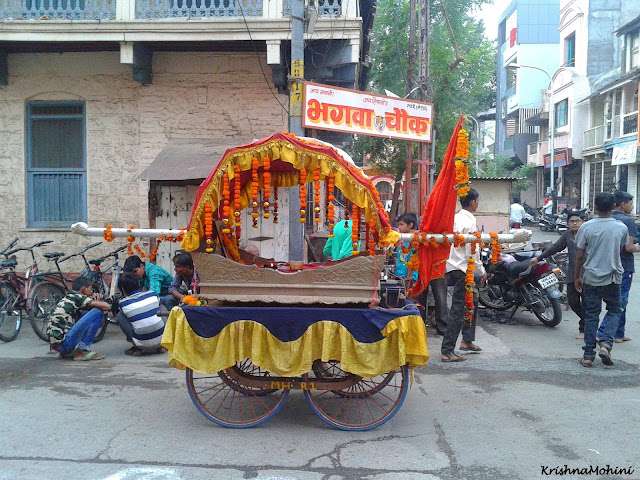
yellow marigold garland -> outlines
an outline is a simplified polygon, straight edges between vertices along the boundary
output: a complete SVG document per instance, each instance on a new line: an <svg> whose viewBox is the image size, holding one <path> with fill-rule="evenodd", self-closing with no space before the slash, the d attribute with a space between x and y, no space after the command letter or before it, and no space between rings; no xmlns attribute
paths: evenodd
<svg viewBox="0 0 640 480"><path fill-rule="evenodd" d="M264 170L263 175L263 187L264 191L263 198L263 218L268 219L270 216L270 187L271 178L270 167L270 160L268 156L263 159L263 166Z"/></svg>
<svg viewBox="0 0 640 480"><path fill-rule="evenodd" d="M252 211L251 215L253 219L252 228L258 228L257 221L259 216L258 209L258 193L259 189L258 176L259 161L258 161L257 157L253 157L252 164Z"/></svg>
<svg viewBox="0 0 640 480"><path fill-rule="evenodd" d="M306 180L307 172L305 168L301 168L299 172L300 174L300 223L305 223L306 219L306 209L307 205L306 198Z"/></svg>
<svg viewBox="0 0 640 480"><path fill-rule="evenodd" d="M214 251L213 246L213 229L212 208L210 202L207 201L205 204L205 216L204 214L205 222L205 228L206 246L205 250L207 253L211 253Z"/></svg>
<svg viewBox="0 0 640 480"><path fill-rule="evenodd" d="M234 179L234 212L235 222L234 222L236 238L239 240L241 235L241 211L240 213L241 205L241 171L240 166L236 164L234 167L235 178Z"/></svg>
<svg viewBox="0 0 640 480"><path fill-rule="evenodd" d="M335 183L335 175L332 173L330 173L327 185L327 199L328 203L327 208L327 217L328 223L329 233L328 237L331 238L335 236L333 232L335 224L334 222L335 216L335 207L334 203L335 199L334 193Z"/></svg>
<svg viewBox="0 0 640 480"><path fill-rule="evenodd" d="M465 319L472 323L474 308L473 293L475 281L474 276L474 272L475 260L473 257L469 257L467 261L467 266L465 278Z"/></svg>
<svg viewBox="0 0 640 480"><path fill-rule="evenodd" d="M456 183L455 188L459 197L462 198L466 196L469 190L469 177L468 164L469 148L468 133L463 128L458 134L456 146L455 163L455 169Z"/></svg>
<svg viewBox="0 0 640 480"><path fill-rule="evenodd" d="M318 223L321 221L320 216L320 210L321 212L320 203L320 165L317 165L314 171L314 222Z"/></svg>

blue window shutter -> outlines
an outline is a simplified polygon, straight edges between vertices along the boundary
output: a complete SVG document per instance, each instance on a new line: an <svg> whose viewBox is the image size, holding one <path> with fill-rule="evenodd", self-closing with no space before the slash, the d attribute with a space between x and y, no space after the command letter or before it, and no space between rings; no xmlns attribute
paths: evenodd
<svg viewBox="0 0 640 480"><path fill-rule="evenodd" d="M84 102L28 102L27 107L26 135L27 165L27 196L28 226L38 228L66 227L77 221L87 221L86 180L86 126Z"/></svg>

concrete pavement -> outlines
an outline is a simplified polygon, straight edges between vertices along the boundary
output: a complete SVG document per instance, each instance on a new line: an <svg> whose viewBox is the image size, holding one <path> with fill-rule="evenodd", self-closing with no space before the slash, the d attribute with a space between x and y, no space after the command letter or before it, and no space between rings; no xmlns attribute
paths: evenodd
<svg viewBox="0 0 640 480"><path fill-rule="evenodd" d="M122 354L127 345L118 329L112 326L95 350L108 356L104 361L76 362L58 360L25 324L17 340L0 346L0 480L81 479L92 480L193 479L435 479L515 479L557 478L543 473L543 467L587 468L591 466L633 468L631 475L571 475L570 478L640 478L640 369L640 280L632 286L627 328L632 341L613 346L614 367L604 367L598 359L591 370L578 365L582 343L575 339L578 319L568 310L558 328L546 328L531 313L517 313L515 325L479 322L477 342L485 351L460 364L439 363L440 336L428 338L432 359L427 367L416 369L414 383L400 412L384 426L369 432L341 432L327 427L312 412L300 391L292 391L281 412L258 428L237 431L216 426L198 412L188 396L183 372L168 367L165 355L134 358Z"/></svg>

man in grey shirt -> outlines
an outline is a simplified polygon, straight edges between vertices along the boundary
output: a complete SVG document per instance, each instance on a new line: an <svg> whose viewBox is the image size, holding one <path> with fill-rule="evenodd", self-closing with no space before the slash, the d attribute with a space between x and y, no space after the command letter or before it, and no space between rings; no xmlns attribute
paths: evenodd
<svg viewBox="0 0 640 480"><path fill-rule="evenodd" d="M628 243L628 228L622 223L610 217L614 204L614 198L612 194L602 192L596 195L594 202L598 217L582 225L577 233L576 244L578 249L575 269L575 289L583 292L585 305L584 352L580 364L586 367L591 367L595 358L596 334L603 300L606 304L608 320L606 328L599 342L599 355L604 365L613 365L610 355L613 343L613 335L617 328L621 314L620 286L622 279L623 269L620 257L620 249ZM583 267L582 279L580 272Z"/></svg>

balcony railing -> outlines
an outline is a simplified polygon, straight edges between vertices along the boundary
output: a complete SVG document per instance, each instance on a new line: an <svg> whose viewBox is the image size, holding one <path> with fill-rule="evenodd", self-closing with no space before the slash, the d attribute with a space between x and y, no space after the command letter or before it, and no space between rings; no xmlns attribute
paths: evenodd
<svg viewBox="0 0 640 480"><path fill-rule="evenodd" d="M600 125L587 130L583 134L583 150L585 150L593 148L602 147L604 141L605 125Z"/></svg>
<svg viewBox="0 0 640 480"><path fill-rule="evenodd" d="M318 16L342 16L342 0L318 0L317 3L318 12ZM290 16L291 12L291 0L285 0L283 4L283 16Z"/></svg>
<svg viewBox="0 0 640 480"><path fill-rule="evenodd" d="M262 10L263 4L262 0L136 0L136 18L144 19L163 18L194 18L217 17L256 16L262 16Z"/></svg>
<svg viewBox="0 0 640 480"><path fill-rule="evenodd" d="M638 129L638 111L628 113L623 116L623 130L622 134L625 135L637 133Z"/></svg>
<svg viewBox="0 0 640 480"><path fill-rule="evenodd" d="M109 20L115 19L116 15L116 0L0 0L0 19L29 20Z"/></svg>

